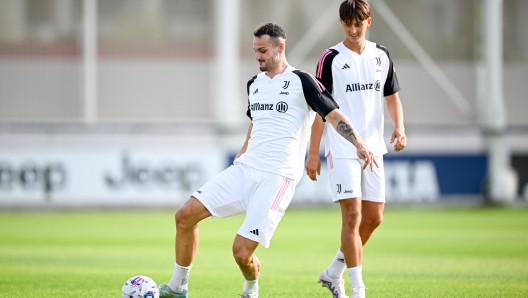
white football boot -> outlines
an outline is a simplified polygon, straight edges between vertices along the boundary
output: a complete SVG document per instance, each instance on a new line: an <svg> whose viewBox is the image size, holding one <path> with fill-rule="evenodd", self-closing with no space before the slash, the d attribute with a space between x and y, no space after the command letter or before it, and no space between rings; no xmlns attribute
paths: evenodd
<svg viewBox="0 0 528 298"><path fill-rule="evenodd" d="M243 292L243 293L239 295L239 298L258 298L258 292Z"/></svg>
<svg viewBox="0 0 528 298"><path fill-rule="evenodd" d="M344 279L331 279L331 278L327 276L326 270L324 270L320 275L318 283L322 283L322 287L326 287L327 288L332 292L333 298L348 298L348 297L345 292L344 283Z"/></svg>
<svg viewBox="0 0 528 298"><path fill-rule="evenodd" d="M350 298L364 298L366 297L366 293L365 292L366 288L364 287L356 286L352 288L352 296L351 294Z"/></svg>

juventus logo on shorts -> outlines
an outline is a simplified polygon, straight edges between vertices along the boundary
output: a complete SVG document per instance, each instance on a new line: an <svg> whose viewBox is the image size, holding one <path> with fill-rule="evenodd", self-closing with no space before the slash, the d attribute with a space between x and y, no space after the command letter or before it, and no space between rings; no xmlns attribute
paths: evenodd
<svg viewBox="0 0 528 298"><path fill-rule="evenodd" d="M378 57L374 58L375 60L375 64L378 66L382 65L381 64L381 59Z"/></svg>
<svg viewBox="0 0 528 298"><path fill-rule="evenodd" d="M342 190L341 185L342 184L336 184L337 188L337 193L340 194Z"/></svg>
<svg viewBox="0 0 528 298"><path fill-rule="evenodd" d="M290 81L284 81L285 85L284 83L284 86L281 88L286 89L289 87Z"/></svg>

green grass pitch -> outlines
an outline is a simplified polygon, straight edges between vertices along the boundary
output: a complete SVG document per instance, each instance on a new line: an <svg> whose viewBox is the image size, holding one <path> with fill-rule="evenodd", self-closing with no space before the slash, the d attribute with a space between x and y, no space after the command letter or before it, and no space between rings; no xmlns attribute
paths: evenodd
<svg viewBox="0 0 528 298"><path fill-rule="evenodd" d="M42 212L0 212L0 297L120 297L121 286L129 277L140 274L149 276L159 283L168 281L172 275L174 236L173 211L64 211ZM387 208L385 220L365 248L363 265L368 297L528 297L528 209L407 209ZM260 286L260 297L329 297L331 293L316 283L319 273L327 266L339 246L340 214L337 208L322 209L289 209L276 232L269 249L259 247L256 252L262 263ZM190 297L236 297L242 288L243 278L231 255L231 245L243 216L224 219L206 219L200 225L201 242L190 278ZM348 276L345 276L347 291L350 287Z"/></svg>

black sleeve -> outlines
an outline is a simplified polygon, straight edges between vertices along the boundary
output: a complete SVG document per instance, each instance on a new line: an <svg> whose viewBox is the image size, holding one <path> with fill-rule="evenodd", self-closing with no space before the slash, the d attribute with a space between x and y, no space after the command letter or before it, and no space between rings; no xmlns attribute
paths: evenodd
<svg viewBox="0 0 528 298"><path fill-rule="evenodd" d="M304 94L306 100L309 106L316 112L325 120L326 115L335 109L338 109L339 107L330 94L320 82L310 74L299 70L294 70L293 72L298 75L301 81Z"/></svg>
<svg viewBox="0 0 528 298"><path fill-rule="evenodd" d="M250 110L250 103L249 99L250 87L256 78L258 76L256 75L250 79L247 83L247 87L248 101L248 108L246 114L252 121L252 118Z"/></svg>
<svg viewBox="0 0 528 298"><path fill-rule="evenodd" d="M401 90L396 74L396 72L392 61L390 57L389 52L387 48L381 45L377 44L376 47L381 50L387 55L389 62L388 72L386 80L384 86L383 91L383 95L385 96L389 96Z"/></svg>
<svg viewBox="0 0 528 298"><path fill-rule="evenodd" d="M331 95L333 88L332 63L334 58L339 52L333 49L326 49L322 54L317 65L316 70L316 77L323 85Z"/></svg>

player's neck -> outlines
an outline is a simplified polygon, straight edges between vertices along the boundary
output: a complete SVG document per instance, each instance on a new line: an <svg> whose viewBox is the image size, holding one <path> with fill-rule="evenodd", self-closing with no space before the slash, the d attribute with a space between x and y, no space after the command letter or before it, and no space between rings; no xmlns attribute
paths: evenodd
<svg viewBox="0 0 528 298"><path fill-rule="evenodd" d="M282 59L277 65L277 66L272 69L267 71L266 74L268 77L272 78L277 75L280 74L282 74L289 66L288 62L284 59Z"/></svg>
<svg viewBox="0 0 528 298"><path fill-rule="evenodd" d="M366 41L367 40L363 39L357 42L351 42L350 40L346 39L343 42L343 43L347 48L356 53L360 55L361 55L366 46Z"/></svg>

